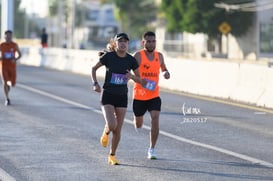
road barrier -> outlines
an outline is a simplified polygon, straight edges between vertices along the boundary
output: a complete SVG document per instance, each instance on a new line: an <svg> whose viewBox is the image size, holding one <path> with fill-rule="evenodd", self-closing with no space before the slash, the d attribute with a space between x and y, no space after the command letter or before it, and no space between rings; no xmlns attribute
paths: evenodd
<svg viewBox="0 0 273 181"><path fill-rule="evenodd" d="M167 89L200 95L236 101L268 108L273 108L273 68L271 68L266 64L261 64L245 62L231 61L223 59L221 60L193 60L181 58L173 58L165 57L165 61L171 74L171 79L165 80L161 75L160 86ZM36 66L47 67L55 69L69 71L80 74L91 75L91 68L98 60L98 51L92 50L79 50L69 49L49 48L41 49L28 47L26 52L20 61L21 64ZM105 69L99 69L98 76L104 76L105 73Z"/></svg>

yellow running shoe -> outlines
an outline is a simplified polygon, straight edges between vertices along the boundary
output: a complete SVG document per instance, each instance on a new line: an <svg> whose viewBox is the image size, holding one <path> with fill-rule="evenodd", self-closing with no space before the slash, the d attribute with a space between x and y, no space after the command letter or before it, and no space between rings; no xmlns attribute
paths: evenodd
<svg viewBox="0 0 273 181"><path fill-rule="evenodd" d="M103 147L107 147L109 142L109 135L107 135L104 131L101 137L100 142Z"/></svg>
<svg viewBox="0 0 273 181"><path fill-rule="evenodd" d="M119 165L120 164L119 161L114 157L116 156L109 155L108 159L108 163L112 165Z"/></svg>

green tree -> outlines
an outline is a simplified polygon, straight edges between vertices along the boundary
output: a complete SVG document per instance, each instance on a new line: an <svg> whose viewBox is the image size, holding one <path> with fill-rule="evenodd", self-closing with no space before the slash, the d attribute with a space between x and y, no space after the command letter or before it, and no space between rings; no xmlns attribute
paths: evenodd
<svg viewBox="0 0 273 181"><path fill-rule="evenodd" d="M129 2L127 1L129 0L103 0L100 2L107 3L114 3L116 7L116 15L117 19L121 22L123 31L130 33L130 36L135 37L139 37L142 35L143 31L150 29L154 29L156 27L154 27L150 24L155 21L157 16L158 7L156 5L155 0L139 0L137 1L133 0Z"/></svg>
<svg viewBox="0 0 273 181"><path fill-rule="evenodd" d="M75 10L75 26L80 27L82 24L83 19L82 17L84 12L87 11L87 8L85 7L80 3L76 3ZM58 8L60 1L58 0L49 0L49 14L51 17L55 17L59 15L58 13L59 6ZM62 8L61 6L63 13L64 16L63 21L68 22L69 14L70 12L71 14L71 7L69 7L69 2L71 6L72 1L70 0L62 0Z"/></svg>
<svg viewBox="0 0 273 181"><path fill-rule="evenodd" d="M253 19L254 13L250 12L234 11L227 11L224 9L216 8L213 4L222 2L227 3L232 2L229 0L211 0L207 1L203 0L162 0L161 9L164 13L167 21L167 28L169 32L180 32L185 31L191 33L203 33L207 34L211 37L216 37L220 33L218 29L219 25L223 22L227 22L231 27L231 33L236 36L241 36L246 33L253 23ZM255 0L250 0L248 2L252 2Z"/></svg>
<svg viewBox="0 0 273 181"><path fill-rule="evenodd" d="M25 11L19 8L21 1L22 0L14 0L14 33L17 38L23 38L24 36L24 25L26 17L26 13L24 12Z"/></svg>

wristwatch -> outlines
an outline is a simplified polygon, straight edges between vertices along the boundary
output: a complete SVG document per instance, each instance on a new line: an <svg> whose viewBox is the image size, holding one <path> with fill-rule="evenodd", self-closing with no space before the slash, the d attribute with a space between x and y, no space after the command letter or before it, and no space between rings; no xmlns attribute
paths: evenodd
<svg viewBox="0 0 273 181"><path fill-rule="evenodd" d="M98 82L96 80L94 83L93 81L93 86L99 85L98 84Z"/></svg>

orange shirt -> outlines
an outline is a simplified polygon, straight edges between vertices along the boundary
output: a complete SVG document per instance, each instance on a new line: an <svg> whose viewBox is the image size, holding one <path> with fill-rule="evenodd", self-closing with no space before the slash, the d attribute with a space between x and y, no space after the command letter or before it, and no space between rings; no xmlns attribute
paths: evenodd
<svg viewBox="0 0 273 181"><path fill-rule="evenodd" d="M5 42L0 44L1 55L0 68L0 73L5 82L7 81L11 81L13 87L15 85L16 81L16 61L14 61L15 57L15 54L18 49L18 48L17 44L13 42L8 42L10 43Z"/></svg>
<svg viewBox="0 0 273 181"><path fill-rule="evenodd" d="M145 79L149 82L147 84L144 88L143 86L139 84L135 84L134 87L134 93L133 98L137 100L148 100L157 97L159 97L159 86L158 86L160 70L161 65L158 53L157 51L154 51L154 58L153 60L149 60L146 55L144 49L140 51L141 62L139 66L139 70L141 79Z"/></svg>
<svg viewBox="0 0 273 181"><path fill-rule="evenodd" d="M18 47L16 43L12 42L7 43L5 42L6 43L1 43L0 47L1 53L1 55L2 61L1 61L3 65L8 64L15 64L15 61L11 61L14 60L16 51L17 51L17 47Z"/></svg>

